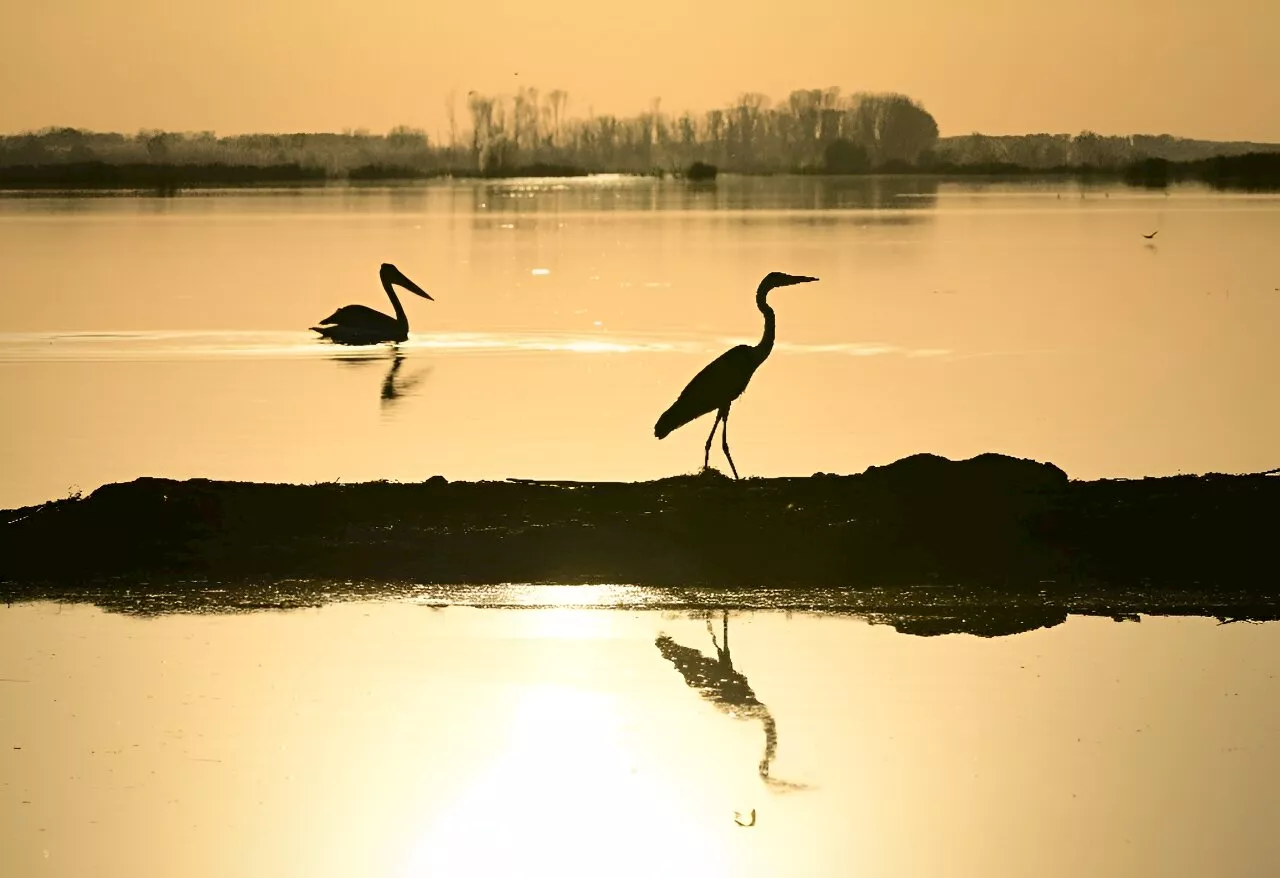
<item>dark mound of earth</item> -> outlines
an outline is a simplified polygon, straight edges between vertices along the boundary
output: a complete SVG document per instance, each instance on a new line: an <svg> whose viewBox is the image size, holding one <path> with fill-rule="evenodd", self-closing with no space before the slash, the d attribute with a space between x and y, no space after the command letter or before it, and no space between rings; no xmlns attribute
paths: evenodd
<svg viewBox="0 0 1280 878"><path fill-rule="evenodd" d="M1040 590L1061 582L1078 587L1226 589L1275 596L1275 534L1280 518L1280 477L1212 475L1076 482L1054 465L990 454L958 462L923 453L851 476L732 480L714 472L641 483L451 482L290 485L145 478L101 487L91 495L0 513L0 583L49 583L176 578L369 580L464 584L515 582L603 583L730 588L880 587L951 584L1008 590Z"/></svg>

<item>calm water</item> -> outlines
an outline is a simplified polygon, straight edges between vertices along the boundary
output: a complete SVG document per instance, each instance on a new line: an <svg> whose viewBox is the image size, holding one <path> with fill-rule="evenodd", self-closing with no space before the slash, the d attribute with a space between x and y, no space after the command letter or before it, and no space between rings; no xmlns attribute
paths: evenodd
<svg viewBox="0 0 1280 878"><path fill-rule="evenodd" d="M1261 876L1280 871L1280 661L1280 626L1146 617L1136 624L1084 617L1010 637L909 636L859 618L821 613L657 611L640 590L543 586L474 607L420 600L346 602L290 612L129 616L83 606L37 603L0 607L0 870L13 876L455 876L530 875L821 876Z"/></svg>
<svg viewBox="0 0 1280 878"><path fill-rule="evenodd" d="M0 198L0 507L32 503L143 475L289 481L449 478L645 479L697 469L709 423L692 425L658 443L651 425L697 369L731 343L759 338L754 285L769 270L818 275L823 283L776 291L780 344L733 413L734 457L745 475L853 472L923 450L960 458L991 450L1051 461L1080 478L1267 469L1280 464L1280 406L1273 405L1280 364L1280 198L1179 190L1170 195L1059 185L942 185L922 180L728 179L709 187L628 179L435 184L420 187L221 193L178 197ZM382 261L393 261L438 299L407 298L413 336L398 355L382 347L359 353L322 344L305 329L341 304L388 306L376 279Z"/></svg>

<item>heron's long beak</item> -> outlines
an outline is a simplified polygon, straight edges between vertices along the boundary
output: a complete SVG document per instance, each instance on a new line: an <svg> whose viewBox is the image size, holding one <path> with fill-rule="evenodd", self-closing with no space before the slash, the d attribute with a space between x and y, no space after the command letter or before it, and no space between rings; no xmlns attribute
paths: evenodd
<svg viewBox="0 0 1280 878"><path fill-rule="evenodd" d="M784 285L791 285L810 282L816 282L820 278L808 276L788 276L788 277Z"/></svg>

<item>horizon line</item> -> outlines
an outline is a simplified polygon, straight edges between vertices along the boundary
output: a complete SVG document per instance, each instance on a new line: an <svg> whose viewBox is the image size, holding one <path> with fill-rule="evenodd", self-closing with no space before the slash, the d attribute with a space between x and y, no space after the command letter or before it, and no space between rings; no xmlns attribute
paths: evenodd
<svg viewBox="0 0 1280 878"><path fill-rule="evenodd" d="M169 129L154 127L140 127L133 131L101 129L71 125L47 125L40 127L0 131L0 138L36 136L65 131L71 131L92 135L119 135L125 137L137 137L145 134L210 135L218 139L259 136L283 137L298 136L320 136L387 137L399 130L424 135L436 145L448 145L447 136L442 132L431 133L427 129L401 123L379 131L364 127L345 127L340 130L249 130L221 133L216 129ZM1092 134L1103 138L1168 137L1178 140L1218 144L1242 144L1275 147L1280 151L1280 140L1264 140L1202 137L1171 133L1167 131L1158 133L1135 131L1124 133L1107 133L1086 127L1077 132L1061 131L1024 131L1019 133L982 131L975 130L957 134L938 132L938 140L977 136L994 138L1033 137L1041 136L1074 138L1086 134ZM459 134L473 131L471 127L459 128ZM671 118L679 118L679 115L661 114Z"/></svg>

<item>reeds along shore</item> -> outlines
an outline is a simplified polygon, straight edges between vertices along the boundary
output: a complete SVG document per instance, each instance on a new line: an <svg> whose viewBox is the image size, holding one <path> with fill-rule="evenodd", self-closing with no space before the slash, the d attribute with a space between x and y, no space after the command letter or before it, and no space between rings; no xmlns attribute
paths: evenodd
<svg viewBox="0 0 1280 878"><path fill-rule="evenodd" d="M135 190L169 192L192 188L269 186L313 186L344 182L355 184L451 178L488 179L586 176L593 172L580 166L533 164L480 171L449 168L431 170L405 165L363 165L341 172L294 163L269 165L136 163L120 164L94 161L0 167L0 190ZM1243 155L1183 162L1146 159L1119 167L1070 166L1036 168L999 162L968 165L949 163L916 164L898 163L857 171L832 172L825 168L807 169L799 173L846 176L879 175L919 175L958 179L977 177L1054 179L1099 183L1111 182L1157 190L1179 183L1202 183L1221 190L1280 191L1280 153L1252 153ZM658 176L674 176L694 182L715 181L720 168L697 161L688 167L667 174L659 170L651 172Z"/></svg>

